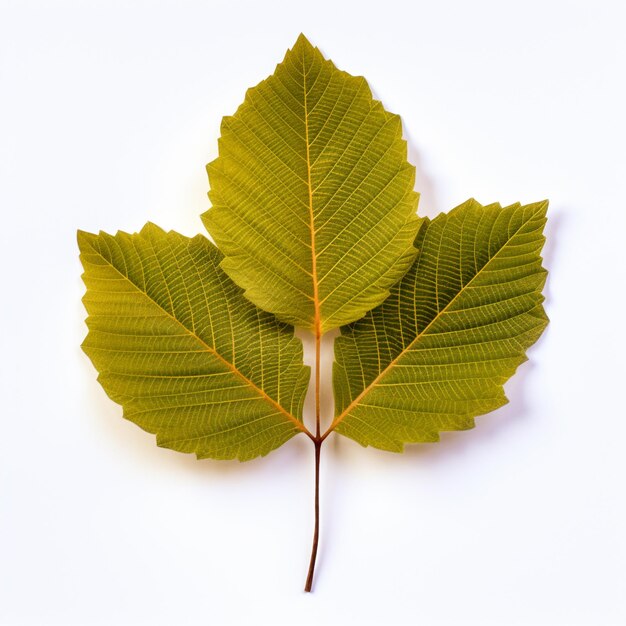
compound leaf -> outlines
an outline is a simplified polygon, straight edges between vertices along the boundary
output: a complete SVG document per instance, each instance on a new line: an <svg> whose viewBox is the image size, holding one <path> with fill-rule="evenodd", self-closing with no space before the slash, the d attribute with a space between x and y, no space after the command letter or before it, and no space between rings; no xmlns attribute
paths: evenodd
<svg viewBox="0 0 626 626"><path fill-rule="evenodd" d="M288 323L320 333L356 320L387 298L390 289L410 267L416 253L412 244L419 224L415 214L418 195L413 191L415 170L406 160L407 152L399 117L385 111L380 102L374 100L365 79L340 71L301 35L272 76L247 92L245 100L233 116L223 118L218 158L207 166L210 182L212 208L202 216L206 226L225 256L222 267L254 303Z"/></svg>
<svg viewBox="0 0 626 626"><path fill-rule="evenodd" d="M99 380L109 396L124 407L124 416L157 436L158 445L184 452L193 452L199 457L250 459L268 453L304 429L302 422L302 406L309 379L309 368L303 365L301 342L293 336L293 329L252 305L219 267L222 255L212 243L200 235L190 239L148 223L139 234L96 235L78 231L86 292L83 301L87 310L89 332L82 346L99 372Z"/></svg>
<svg viewBox="0 0 626 626"><path fill-rule="evenodd" d="M400 452L404 443L437 441L439 431L468 429L474 426L474 417L496 409L507 402L502 385L526 359L525 352L539 337L547 323L541 291L546 277L540 254L544 242L543 229L548 202L502 208L496 204L483 207L473 199L431 221L424 220L414 244L420 251L413 266L384 303L361 320L343 329L335 344L334 385L336 415L331 428L363 444Z"/></svg>

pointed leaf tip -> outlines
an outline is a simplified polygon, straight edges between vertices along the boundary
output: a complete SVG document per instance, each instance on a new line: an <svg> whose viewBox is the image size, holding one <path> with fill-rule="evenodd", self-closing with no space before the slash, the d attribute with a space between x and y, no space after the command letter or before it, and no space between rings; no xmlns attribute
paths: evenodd
<svg viewBox="0 0 626 626"><path fill-rule="evenodd" d="M159 226L152 222L148 221L142 228L139 233L142 236L163 236L167 234L166 231ZM174 231L169 231L169 234L178 235L178 233L174 233Z"/></svg>
<svg viewBox="0 0 626 626"><path fill-rule="evenodd" d="M306 36L302 33L300 33L292 49L295 50L302 48L313 50L314 47Z"/></svg>
<svg viewBox="0 0 626 626"><path fill-rule="evenodd" d="M92 233L78 229L77 232L77 242L80 252L85 251L88 247L92 247L93 242L99 238L97 234Z"/></svg>

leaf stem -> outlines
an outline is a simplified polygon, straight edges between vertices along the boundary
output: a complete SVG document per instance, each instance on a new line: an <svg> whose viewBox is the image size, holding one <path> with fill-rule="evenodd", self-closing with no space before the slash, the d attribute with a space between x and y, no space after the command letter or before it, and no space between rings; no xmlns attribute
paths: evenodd
<svg viewBox="0 0 626 626"><path fill-rule="evenodd" d="M311 592L318 546L319 536L319 486L320 464L320 455L322 442L321 431L320 375L321 359L321 330L318 325L315 335L315 345L316 349L315 362L315 405L316 433L314 438L312 437L315 449L315 480L314 513L315 517L313 541L309 567L304 592Z"/></svg>
<svg viewBox="0 0 626 626"><path fill-rule="evenodd" d="M319 536L319 486L320 464L320 455L322 442L318 440L314 441L315 451L315 500L314 504L315 516L314 531L312 548L308 572L304 590L306 592L311 592L318 548Z"/></svg>

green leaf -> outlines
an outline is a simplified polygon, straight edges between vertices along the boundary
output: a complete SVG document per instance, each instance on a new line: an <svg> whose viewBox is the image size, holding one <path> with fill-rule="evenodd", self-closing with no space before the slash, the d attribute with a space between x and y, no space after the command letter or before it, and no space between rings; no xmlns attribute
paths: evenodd
<svg viewBox="0 0 626 626"><path fill-rule="evenodd" d="M412 263L416 251L412 246L418 224L415 214L418 196L413 190L415 170L406 160L407 152L399 117L385 111L380 102L374 100L365 79L340 71L301 35L273 75L248 91L244 102L233 116L223 118L218 158L207 166L211 188L210 197L213 207L203 217L206 226L225 256L222 267L254 303L288 323L320 333L360 318L369 310L381 303Z"/></svg>
<svg viewBox="0 0 626 626"><path fill-rule="evenodd" d="M314 532L305 592L312 589L320 529L320 464L322 444L334 430L365 445L401 452L405 443L436 441L441 431L472 428L474 418L506 403L503 387L547 324L541 293L546 276L541 257L547 203L482 206L473 199L434 220L416 218L415 169L409 164L400 119L374 100L365 80L340 71L301 35L274 74L250 90L234 115L223 119L218 158L207 166L212 207L202 218L221 251L201 235L190 239L149 224L138 234L79 233L89 331L83 347L100 373L99 380L110 397L124 407L124 416L157 436L157 444L202 457L250 459L268 453L302 431L312 440L315 455ZM342 334L336 341L334 370L335 419L322 434L322 334L338 326ZM302 413L310 372L303 362L302 346L289 323L315 332L315 430L311 433L303 424Z"/></svg>
<svg viewBox="0 0 626 626"><path fill-rule="evenodd" d="M525 350L537 340L547 323L541 291L547 276L540 257L547 202L502 208L496 204L483 207L473 199L432 221L424 220L415 242L420 252L413 266L385 303L354 324L343 329L335 344L334 385L336 416L331 427L363 444L400 452L404 443L438 441L439 431L468 429L474 426L473 417L492 411L507 402L502 386L525 359Z"/></svg>
<svg viewBox="0 0 626 626"><path fill-rule="evenodd" d="M89 333L82 346L100 374L98 379L110 397L124 407L124 416L157 436L158 445L203 457L249 459L269 452L306 428L302 425L302 406L309 379L309 368L302 364L302 343L292 335L294 330L253 306L218 266L223 257L214 245L201 235L190 239L148 223L139 234L95 235L79 231L78 238L87 291L83 300L87 310Z"/></svg>

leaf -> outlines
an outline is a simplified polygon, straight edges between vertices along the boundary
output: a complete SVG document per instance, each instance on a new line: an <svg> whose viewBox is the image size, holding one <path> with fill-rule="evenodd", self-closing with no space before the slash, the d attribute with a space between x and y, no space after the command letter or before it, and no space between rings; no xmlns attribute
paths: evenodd
<svg viewBox="0 0 626 626"><path fill-rule="evenodd" d="M212 207L202 218L221 251L201 235L190 239L149 224L138 234L79 234L89 332L83 347L100 373L99 380L110 397L123 406L125 417L157 436L157 444L202 457L250 459L268 453L302 431L312 440L315 456L314 533L305 591L312 589L320 530L320 464L322 444L334 430L365 445L401 452L405 443L436 441L441 431L472 428L475 417L507 403L503 387L547 324L541 292L546 276L541 257L547 203L482 206L473 199L431 221L416 217L415 169L409 164L400 119L374 100L365 80L340 71L301 35L274 74L250 90L235 115L223 118L218 158L207 166ZM338 326L342 335L336 340L333 373L335 417L327 431L322 433L322 334ZM289 323L315 332L315 431L306 429L302 416L309 376L301 345Z"/></svg>
<svg viewBox="0 0 626 626"><path fill-rule="evenodd" d="M546 276L540 257L547 202L502 208L495 204L484 207L474 200L469 200L449 213L440 215L432 221L424 220L415 242L420 251L415 263L384 304L353 325L343 328L335 344L334 385L336 416L331 427L362 444L400 452L404 443L437 441L439 431L468 429L474 426L473 417L492 411L507 402L502 385L525 359L525 351L537 340L547 323L541 292Z"/></svg>
<svg viewBox="0 0 626 626"><path fill-rule="evenodd" d="M225 256L222 267L256 305L277 315L282 321L320 333L357 320L387 297L390 289L410 267L416 252L412 245L418 224L415 214L418 196L413 190L415 170L406 160L407 152L399 117L385 111L380 102L374 100L365 79L340 71L301 35L273 75L248 91L244 102L233 116L223 118L218 158L207 166L211 188L210 197L213 208L203 215L204 223Z"/></svg>
<svg viewBox="0 0 626 626"><path fill-rule="evenodd" d="M83 301L87 310L89 333L82 346L100 374L98 379L110 397L124 407L124 416L157 436L158 445L203 457L248 459L266 454L306 428L302 425L302 406L309 379L309 368L302 364L302 343L292 335L294 330L255 308L219 267L222 256L215 246L201 235L190 239L174 232L166 233L150 223L139 234L95 235L79 231L78 237L87 291Z"/></svg>

